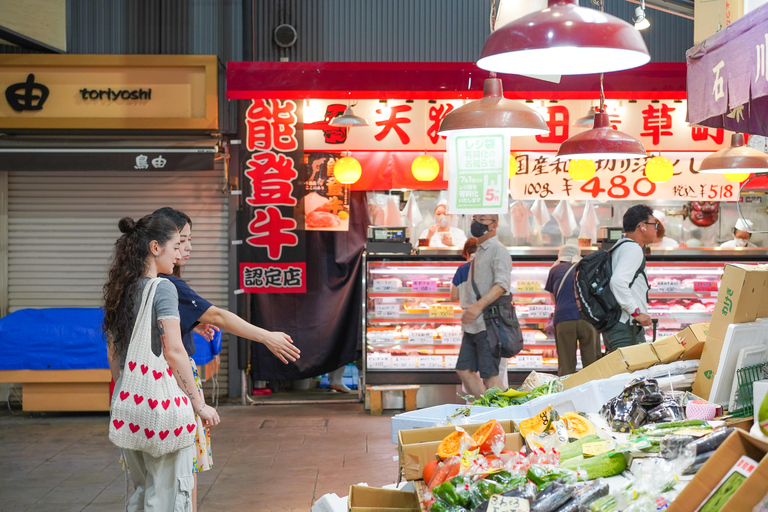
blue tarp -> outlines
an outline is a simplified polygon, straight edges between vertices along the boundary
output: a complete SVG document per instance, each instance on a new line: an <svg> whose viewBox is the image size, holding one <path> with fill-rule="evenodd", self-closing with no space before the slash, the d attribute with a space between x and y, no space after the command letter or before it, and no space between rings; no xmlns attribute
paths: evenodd
<svg viewBox="0 0 768 512"><path fill-rule="evenodd" d="M104 369L108 368L105 337L102 330L103 312L100 308L53 308L49 309L26 309L17 311L0 319L0 370L55 370ZM196 364L203 365L211 361L221 345L221 332L217 332L213 345L195 333L196 353L194 357Z"/></svg>
<svg viewBox="0 0 768 512"><path fill-rule="evenodd" d="M100 308L55 308L51 309L26 309L17 311L0 319L0 370L52 370L97 369L108 368L105 337L102 330L103 312Z"/></svg>

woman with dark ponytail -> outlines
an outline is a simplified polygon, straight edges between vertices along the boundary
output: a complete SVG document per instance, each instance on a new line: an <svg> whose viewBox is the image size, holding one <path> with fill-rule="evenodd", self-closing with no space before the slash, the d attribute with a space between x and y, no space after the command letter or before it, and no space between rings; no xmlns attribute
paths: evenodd
<svg viewBox="0 0 768 512"><path fill-rule="evenodd" d="M120 393L122 372L145 285L159 274L171 273L175 264L180 258L180 236L174 223L162 216L148 215L135 222L127 217L120 220L119 227L123 235L117 240L112 263L104 289L104 329L108 342L107 352L110 368L115 384L114 397ZM127 510L186 510L191 507L191 491L193 486L192 465L195 447L191 446L159 457L137 450L122 450L123 458L129 470L136 489L128 504ZM206 405L204 399L195 386L193 373L181 339L176 288L164 279L157 286L152 307L153 314L152 351L158 356L162 354L166 360L178 385L191 402L193 409L208 427L219 424L219 417L215 409Z"/></svg>

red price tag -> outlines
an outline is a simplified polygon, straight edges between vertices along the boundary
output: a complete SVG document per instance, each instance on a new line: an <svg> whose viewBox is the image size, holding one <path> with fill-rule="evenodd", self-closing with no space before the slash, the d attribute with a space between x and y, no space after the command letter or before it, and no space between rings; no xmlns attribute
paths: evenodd
<svg viewBox="0 0 768 512"><path fill-rule="evenodd" d="M703 281L695 280L693 283L694 292L714 292L718 291L718 283L711 281Z"/></svg>
<svg viewBox="0 0 768 512"><path fill-rule="evenodd" d="M433 293L437 292L437 282L433 280L413 280L412 285L412 292L418 292Z"/></svg>

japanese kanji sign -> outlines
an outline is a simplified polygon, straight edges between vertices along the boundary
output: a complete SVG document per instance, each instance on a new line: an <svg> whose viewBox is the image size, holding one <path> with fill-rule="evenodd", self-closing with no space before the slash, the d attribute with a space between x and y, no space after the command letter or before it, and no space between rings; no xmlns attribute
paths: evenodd
<svg viewBox="0 0 768 512"><path fill-rule="evenodd" d="M516 155L517 172L510 180L510 194L513 199L549 199L553 200L568 199L591 200L598 199L643 201L651 197L655 200L706 201L735 201L740 183L728 181L723 175L698 173L699 165L707 153L671 153L662 153L674 165L673 177L666 183L652 183L644 175L645 165L648 159L600 160L596 162L597 170L593 178L588 181L573 181L567 171L568 162L552 156L521 154Z"/></svg>
<svg viewBox="0 0 768 512"><path fill-rule="evenodd" d="M450 213L507 213L507 193L509 170L509 136L489 131L482 135L473 135L451 134L448 138L448 167L450 175L448 190Z"/></svg>
<svg viewBox="0 0 768 512"><path fill-rule="evenodd" d="M240 287L244 292L259 293L306 293L306 269L302 227L304 222L297 222L295 209L301 204L303 189L297 186L304 176L303 153L296 126L299 120L296 103L289 100L252 100L246 111L243 123L246 155L242 164L245 217L244 243L240 252Z"/></svg>

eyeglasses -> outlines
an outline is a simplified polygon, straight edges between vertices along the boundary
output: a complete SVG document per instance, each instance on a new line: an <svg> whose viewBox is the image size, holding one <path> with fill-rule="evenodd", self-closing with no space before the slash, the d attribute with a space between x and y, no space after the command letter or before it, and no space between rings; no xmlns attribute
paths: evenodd
<svg viewBox="0 0 768 512"><path fill-rule="evenodd" d="M661 223L657 222L650 222L646 221L643 223L649 225L654 226L654 229L658 230L659 224Z"/></svg>
<svg viewBox="0 0 768 512"><path fill-rule="evenodd" d="M496 221L492 219L486 220L476 217L474 217L473 215L472 220L483 224L488 225L492 224L492 223Z"/></svg>

